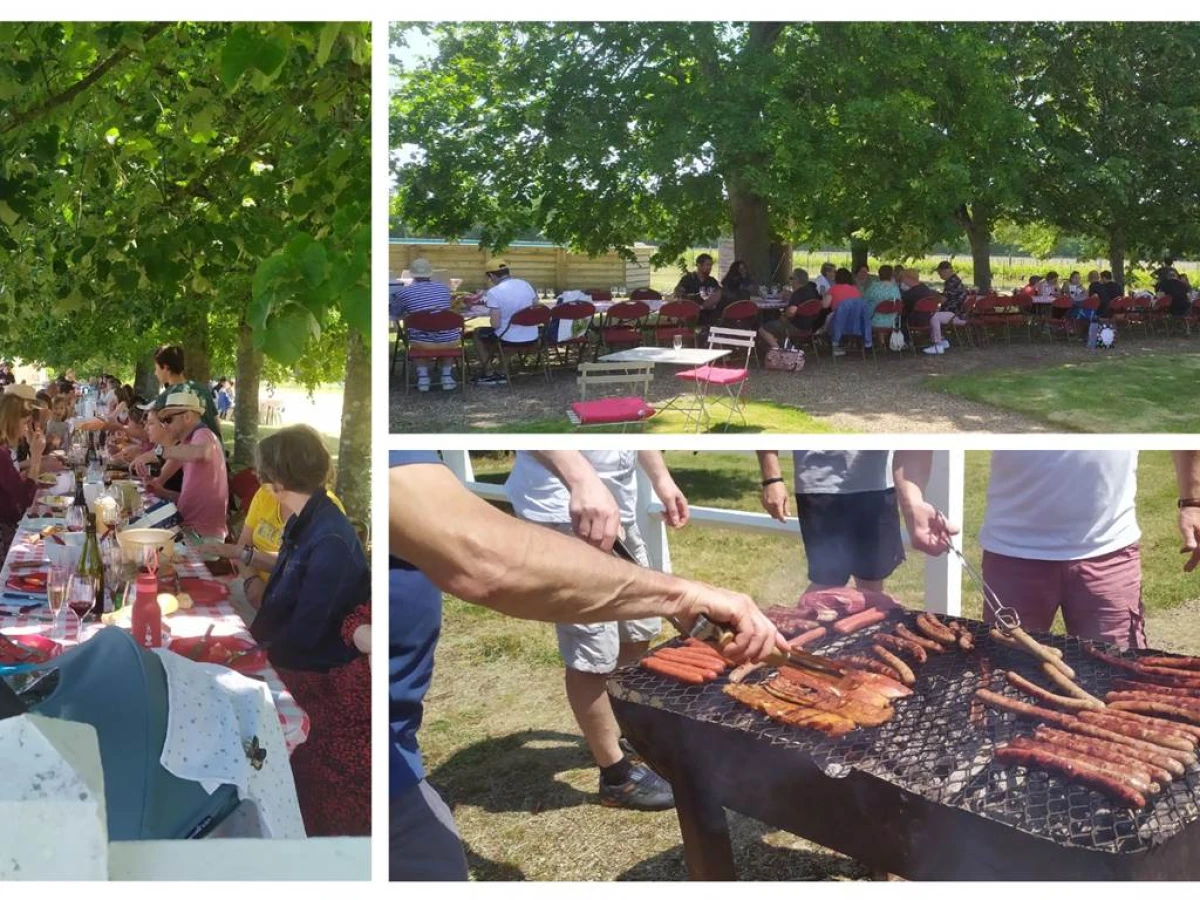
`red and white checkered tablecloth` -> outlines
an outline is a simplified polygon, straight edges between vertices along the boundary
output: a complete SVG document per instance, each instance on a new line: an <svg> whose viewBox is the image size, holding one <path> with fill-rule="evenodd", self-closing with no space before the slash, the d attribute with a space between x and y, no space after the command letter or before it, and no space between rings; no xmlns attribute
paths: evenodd
<svg viewBox="0 0 1200 900"><path fill-rule="evenodd" d="M230 600L226 599L214 604L197 604L188 610L179 610L164 621L172 637L202 636L214 624L213 636L236 636L254 642L245 623ZM289 752L307 740L310 727L309 717L296 702L272 666L246 674L261 678L269 688L275 703ZM34 597L26 605L0 605L0 633L11 635L37 633L49 636L52 620L46 600ZM0 587L7 583L14 562L44 560L44 541L32 539L37 532L18 531L0 570ZM220 579L213 575L191 547L176 543L173 563L179 577L226 582L231 592L242 590L240 580ZM66 648L86 640L106 626L91 620L69 633L63 643ZM26 608L38 603L36 610Z"/></svg>

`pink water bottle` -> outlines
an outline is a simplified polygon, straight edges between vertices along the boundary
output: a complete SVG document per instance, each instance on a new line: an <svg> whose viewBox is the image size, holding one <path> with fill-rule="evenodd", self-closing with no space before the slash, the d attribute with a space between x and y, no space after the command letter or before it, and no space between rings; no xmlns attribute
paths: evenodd
<svg viewBox="0 0 1200 900"><path fill-rule="evenodd" d="M136 596L132 611L132 634L136 643L147 649L162 647L162 614L157 600L158 590L158 580L155 574L138 574L136 581Z"/></svg>

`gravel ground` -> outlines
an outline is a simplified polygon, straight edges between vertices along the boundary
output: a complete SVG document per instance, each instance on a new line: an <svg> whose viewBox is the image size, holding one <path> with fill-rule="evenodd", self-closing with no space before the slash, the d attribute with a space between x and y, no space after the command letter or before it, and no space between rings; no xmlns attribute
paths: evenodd
<svg viewBox="0 0 1200 900"><path fill-rule="evenodd" d="M824 355L798 375L754 369L748 389L751 399L770 400L799 407L836 430L883 433L925 432L944 433L975 431L1010 433L1051 431L1053 427L1023 415L933 390L937 380L964 374L1094 361L1097 355L1077 344L1040 342L952 350L943 356L902 356L882 351L877 363L851 354L837 360ZM405 393L398 374L391 379L390 428L392 432L458 432L502 426L509 423L560 417L578 394L574 379L569 372L554 372L549 385L537 376L519 376L512 387L467 388L466 393ZM663 400L679 392L670 370L663 366L658 372L651 393L651 400ZM1176 339L1158 339L1146 343L1127 341L1110 359L1175 345Z"/></svg>

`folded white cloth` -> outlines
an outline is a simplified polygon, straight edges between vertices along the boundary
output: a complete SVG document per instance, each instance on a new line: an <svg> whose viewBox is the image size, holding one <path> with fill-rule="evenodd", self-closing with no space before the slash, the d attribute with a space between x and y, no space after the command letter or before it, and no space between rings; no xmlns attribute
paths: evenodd
<svg viewBox="0 0 1200 900"><path fill-rule="evenodd" d="M236 785L240 800L253 802L258 808L263 836L278 839L294 839L306 837L288 754L277 712L267 685L218 665L196 663L166 649L155 650L163 664L168 686L169 708L166 739L159 762L176 777L200 783L210 794L223 784ZM256 738L260 768L254 765L249 753Z"/></svg>
<svg viewBox="0 0 1200 900"><path fill-rule="evenodd" d="M580 290L568 290L559 295L558 300L561 302L591 301L591 296Z"/></svg>

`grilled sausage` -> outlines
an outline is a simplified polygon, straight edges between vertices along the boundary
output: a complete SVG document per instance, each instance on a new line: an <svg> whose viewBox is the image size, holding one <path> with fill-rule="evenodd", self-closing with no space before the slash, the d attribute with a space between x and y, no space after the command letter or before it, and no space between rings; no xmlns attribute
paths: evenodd
<svg viewBox="0 0 1200 900"><path fill-rule="evenodd" d="M1010 670L1005 673L1006 680L1014 687L1035 698L1063 709L1074 710L1102 707L1105 705L1097 700L1086 700L1081 698L1064 696L1049 691L1036 684L1029 681L1019 674Z"/></svg>
<svg viewBox="0 0 1200 900"><path fill-rule="evenodd" d="M1138 791L1091 766L1060 755L1051 747L1036 747L1030 748L1006 746L996 748L995 758L1001 762L1012 763L1030 768L1042 768L1064 776L1070 781L1083 785L1106 795L1125 806L1138 809L1143 808L1146 803L1144 796Z"/></svg>
<svg viewBox="0 0 1200 900"><path fill-rule="evenodd" d="M1142 794L1157 794L1162 789L1150 777L1148 772L1139 765L1128 760L1120 760L1116 763L1068 746L1051 744L1057 754L1094 767ZM1009 746L1025 749L1037 749L1048 745L1044 742L1036 741L1026 737L1017 736L1009 742Z"/></svg>
<svg viewBox="0 0 1200 900"><path fill-rule="evenodd" d="M1107 703L1126 701L1143 701L1168 704L1192 711L1200 711L1200 698L1195 698L1139 688L1134 689L1109 691L1105 697Z"/></svg>
<svg viewBox="0 0 1200 900"><path fill-rule="evenodd" d="M989 630L989 636L994 642L1015 650L1023 650L1022 645L999 629L993 628ZM1063 656L1063 652L1060 648L1046 646L1045 649L1050 653L1060 658Z"/></svg>
<svg viewBox="0 0 1200 900"><path fill-rule="evenodd" d="M1190 741L1170 734L1160 729L1127 720L1121 717L1108 715L1101 711L1086 710L1079 712L1079 719L1085 723L1097 725L1114 732L1172 749L1188 753L1195 759L1194 744Z"/></svg>
<svg viewBox="0 0 1200 900"><path fill-rule="evenodd" d="M923 611L916 616L915 623L920 631L927 637L947 647L957 645L957 636L931 614Z"/></svg>
<svg viewBox="0 0 1200 900"><path fill-rule="evenodd" d="M1170 669L1144 665L1140 663L1107 654L1086 643L1083 648L1091 656L1112 666L1138 675L1139 679L1174 687L1200 689L1200 672L1178 669Z"/></svg>
<svg viewBox="0 0 1200 900"><path fill-rule="evenodd" d="M914 632L901 622L896 625L894 631L897 636L917 644L924 648L927 652L936 653L944 653L946 648L938 642L918 634Z"/></svg>
<svg viewBox="0 0 1200 900"><path fill-rule="evenodd" d="M715 675L709 670L703 670L680 662L662 659L655 656L647 656L641 660L640 665L644 668L655 673L689 684L702 684L706 682L715 680Z"/></svg>
<svg viewBox="0 0 1200 900"><path fill-rule="evenodd" d="M1193 743L1200 743L1200 725L1195 724L1200 718L1200 711L1183 709L1175 704L1134 700L1135 701L1118 701L1109 706L1109 711L1130 716L1136 716L1144 721L1161 723L1168 726L1173 730L1189 735L1193 739ZM1183 722L1177 721L1172 717L1184 718Z"/></svg>
<svg viewBox="0 0 1200 900"><path fill-rule="evenodd" d="M900 659L882 646L877 644L872 647L873 652L877 655L896 671L902 683L907 686L913 685L916 679L912 669Z"/></svg>
<svg viewBox="0 0 1200 900"><path fill-rule="evenodd" d="M1200 690L1160 685L1150 682L1128 679L1114 678L1111 683L1114 690L1121 691L1140 691L1192 700L1200 701Z"/></svg>
<svg viewBox="0 0 1200 900"><path fill-rule="evenodd" d="M1008 634L1026 651L1035 657L1054 666L1069 679L1073 681L1076 676L1074 670L1065 663L1060 656L1050 652L1049 648L1035 640L1021 628L1017 627L1012 629Z"/></svg>
<svg viewBox="0 0 1200 900"><path fill-rule="evenodd" d="M753 672L765 667L765 663L757 662L759 663L743 663L732 670L729 674L728 681L735 684L741 683L749 675Z"/></svg>
<svg viewBox="0 0 1200 900"><path fill-rule="evenodd" d="M1183 775L1185 766L1195 762L1194 752L1175 749L1127 735L1114 730L1106 724L1093 724L1082 721L1077 717L1054 711L1043 709L1032 704L1006 697L981 687L975 691L975 696L988 706L996 710L1015 714L1055 725L1065 730L1154 753L1173 761L1173 765L1167 766L1175 775Z"/></svg>
<svg viewBox="0 0 1200 900"><path fill-rule="evenodd" d="M1137 661L1143 665L1188 670L1200 670L1200 657L1178 656L1140 656Z"/></svg>
<svg viewBox="0 0 1200 900"><path fill-rule="evenodd" d="M727 668L727 664L682 648L661 648L651 655L656 658L688 665L718 675Z"/></svg>
<svg viewBox="0 0 1200 900"><path fill-rule="evenodd" d="M800 649L825 637L827 633L827 629L821 625L807 631L788 641L788 646L794 649Z"/></svg>
<svg viewBox="0 0 1200 900"><path fill-rule="evenodd" d="M1153 780L1161 784L1168 784L1175 778L1169 767L1161 763L1162 758L1152 753L1086 736L1067 732L1040 724L1034 731L1034 737L1039 740L1079 750L1113 762L1135 762L1141 766Z"/></svg>
<svg viewBox="0 0 1200 900"><path fill-rule="evenodd" d="M838 635L847 635L884 620L888 614L883 610L871 608L839 620L833 624L832 628Z"/></svg>
<svg viewBox="0 0 1200 900"><path fill-rule="evenodd" d="M835 661L843 665L871 672L888 677L898 679L899 673L894 669L879 660L859 655L854 655L839 658Z"/></svg>
<svg viewBox="0 0 1200 900"><path fill-rule="evenodd" d="M924 664L928 658L924 647L917 643L896 635L881 632L873 636L873 641L877 644L898 652L903 652L919 664Z"/></svg>
<svg viewBox="0 0 1200 900"><path fill-rule="evenodd" d="M1073 697L1088 701L1093 707L1104 707L1104 702L1095 697L1066 677L1059 669L1044 661L1041 668L1044 674L1059 687Z"/></svg>
<svg viewBox="0 0 1200 900"><path fill-rule="evenodd" d="M693 637L689 637L685 639L683 646L701 652L705 653L721 661L728 663L728 661L720 651L712 645Z"/></svg>
<svg viewBox="0 0 1200 900"><path fill-rule="evenodd" d="M1200 731L1197 727L1188 724L1137 712L1106 707L1102 712L1113 717L1140 724L1146 727L1179 737L1185 740L1195 748L1200 742L1196 732Z"/></svg>

